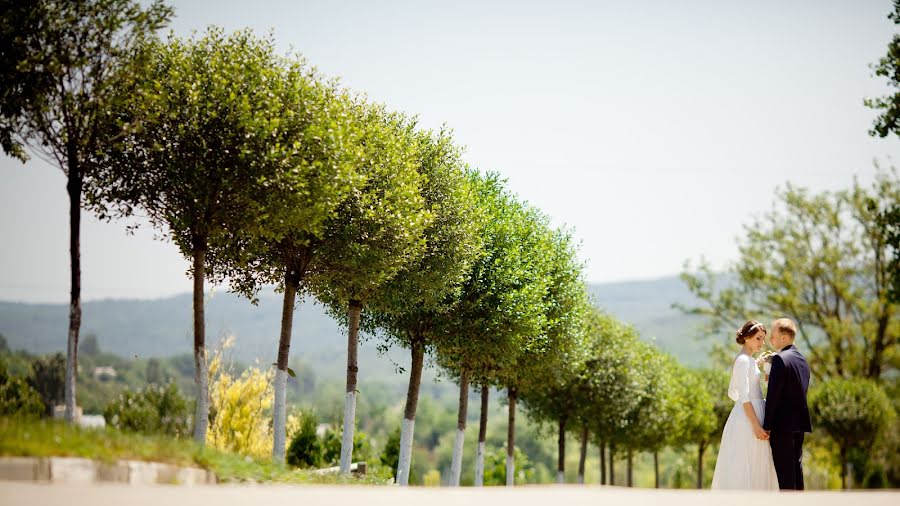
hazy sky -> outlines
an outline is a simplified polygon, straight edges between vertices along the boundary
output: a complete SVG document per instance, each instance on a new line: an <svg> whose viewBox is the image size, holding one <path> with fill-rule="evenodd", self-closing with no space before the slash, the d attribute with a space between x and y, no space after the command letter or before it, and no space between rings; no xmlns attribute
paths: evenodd
<svg viewBox="0 0 900 506"><path fill-rule="evenodd" d="M555 223L573 225L580 240L590 282L665 276L679 272L684 260L704 255L719 267L736 257L735 239L745 223L771 206L773 190L788 181L818 190L848 187L855 176L870 181L875 158L887 164L900 153L897 139L875 139L866 134L875 114L862 105L863 98L888 91L868 67L882 55L895 28L887 18L891 1L777 1L461 2L333 2L193 1L175 2L174 32L181 36L215 23L230 30L248 26L263 34L271 29L281 49L301 51L321 71L395 109L418 114L424 127L453 127L471 165L500 172L516 192L551 215ZM64 177L59 170L37 161L24 165L3 156L0 165L0 300L63 302L69 297L67 206ZM86 214L82 237L83 298L163 296L190 290L186 263L172 244L155 241L148 229L126 237L123 224L102 224Z"/></svg>

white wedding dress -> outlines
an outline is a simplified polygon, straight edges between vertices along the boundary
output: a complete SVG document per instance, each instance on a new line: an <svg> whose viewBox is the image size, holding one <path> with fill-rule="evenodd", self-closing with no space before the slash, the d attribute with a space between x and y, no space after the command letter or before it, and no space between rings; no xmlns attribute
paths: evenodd
<svg viewBox="0 0 900 506"><path fill-rule="evenodd" d="M750 401L761 426L765 411L765 402L760 384L760 372L753 358L742 353L735 359L727 395L736 402L728 418L724 428L712 483L712 489L779 490L778 482L769 442L757 439L753 432L751 423L744 410L743 403Z"/></svg>

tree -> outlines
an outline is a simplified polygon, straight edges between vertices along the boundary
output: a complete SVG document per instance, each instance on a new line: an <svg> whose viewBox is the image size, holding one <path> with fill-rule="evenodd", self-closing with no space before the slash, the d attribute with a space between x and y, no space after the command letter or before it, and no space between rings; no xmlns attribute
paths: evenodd
<svg viewBox="0 0 900 506"><path fill-rule="evenodd" d="M290 128L281 129L285 114L283 97L292 94L279 87L292 83L285 78L282 62L275 54L273 40L256 38L248 30L225 36L220 28L210 28L200 37L149 42L142 47L128 71L122 73L116 87L123 98L108 113L128 132L114 145L104 151L98 161L97 200L105 215L130 215L138 208L155 227L162 229L192 263L193 291L193 340L197 404L193 439L204 444L209 420L209 399L203 294L206 280L219 281L235 250L231 238L259 230L258 217L266 212L269 199L297 189L295 175L305 175L292 163L300 157L298 142Z"/></svg>
<svg viewBox="0 0 900 506"><path fill-rule="evenodd" d="M729 401L726 395L728 387L728 377L723 373L711 370L698 371L692 370L682 370L678 377L678 383L675 417L672 422L672 445L677 446L697 444L697 489L703 488L703 461L706 449L721 437L723 428L735 403Z"/></svg>
<svg viewBox="0 0 900 506"><path fill-rule="evenodd" d="M325 238L319 252L320 261L311 277L310 285L313 293L328 306L332 314L347 321L348 331L347 374L340 467L342 473L350 473L355 426L358 336L361 313L367 302L403 268L421 257L427 247L423 233L434 217L426 205L421 189L428 181L418 170L418 142L413 129L415 124L400 114L390 113L381 106L360 104L357 110L358 120L362 125L361 141L364 151L358 170L366 177L364 186L343 202L325 228ZM403 483L405 476L398 474L398 482Z"/></svg>
<svg viewBox="0 0 900 506"><path fill-rule="evenodd" d="M307 291L307 274L314 268L317 254L322 245L327 220L334 217L338 207L353 192L361 189L364 178L356 166L365 162L358 143L350 99L331 82L325 81L297 60L285 60L274 83L267 83L275 89L281 110L276 118L278 142L291 147L282 156L280 171L263 184L270 190L255 226L248 229L235 229L223 243L230 253L220 256L221 264L213 267L229 278L232 290L242 294L255 303L258 292L263 286L275 285L284 293L275 374L273 424L274 429L273 460L282 463L285 457L286 389L287 377L294 372L288 366L296 295Z"/></svg>
<svg viewBox="0 0 900 506"><path fill-rule="evenodd" d="M872 65L876 76L887 78L889 87L893 88L893 93L887 96L863 100L866 106L881 112L874 122L873 128L869 133L874 136L886 137L891 133L900 136L900 34L894 34L885 56L880 59L877 65ZM894 10L887 16L896 25L900 25L900 0L894 0Z"/></svg>
<svg viewBox="0 0 900 506"><path fill-rule="evenodd" d="M896 417L891 402L883 390L873 381L865 379L836 379L815 390L811 396L810 402L815 420L839 446L843 488L847 488L847 465L850 460L856 458L864 461L864 455L876 440L890 425Z"/></svg>
<svg viewBox="0 0 900 506"><path fill-rule="evenodd" d="M886 55L880 59L877 65L873 66L876 75L887 79L889 86L894 89L892 94L874 99L868 99L864 101L865 105L873 109L882 111L875 121L873 128L869 133L874 136L886 137L891 133L900 136L900 34L895 34L889 44ZM891 282L890 299L895 303L900 303L900 205L895 204L881 213L879 221L881 226L885 229L889 244L893 251L893 255L890 264ZM894 10L887 16L896 25L900 25L900 0L894 0Z"/></svg>
<svg viewBox="0 0 900 506"><path fill-rule="evenodd" d="M740 241L740 259L730 267L725 286L717 286L718 278L707 264L701 263L698 272L691 272L690 264L682 278L704 305L686 311L708 317L711 331L737 328L748 314L791 315L799 324L798 340L809 353L812 371L817 378L858 376L877 379L898 368L897 342L900 335L900 307L888 298L891 276L887 233L878 224L878 215L900 202L900 182L896 170L877 172L873 187L866 189L855 183L851 190L816 194L790 185L777 193L777 205L774 210L745 228L745 235Z"/></svg>
<svg viewBox="0 0 900 506"><path fill-rule="evenodd" d="M614 462L617 444L622 442L622 433L626 428L628 414L634 410L641 396L640 384L635 378L633 350L638 338L635 329L620 322L612 316L595 309L587 313L585 327L587 357L582 372L585 389L582 418L596 438L599 448L609 447L609 483L615 485Z"/></svg>
<svg viewBox="0 0 900 506"><path fill-rule="evenodd" d="M22 378L9 375L4 363L0 361L0 416L7 416L23 418L39 418L45 413L45 407L40 394L36 391Z"/></svg>
<svg viewBox="0 0 900 506"><path fill-rule="evenodd" d="M116 96L113 77L123 60L142 42L154 36L154 32L164 26L172 15L171 9L156 0L145 8L135 0L84 0L65 2L39 0L28 4L12 2L15 6L4 6L0 32L4 44L2 80L4 85L0 107L0 142L6 152L23 160L27 159L23 144L66 174L69 209L71 284L65 393L66 419L73 422L75 416L77 352L81 315L80 219L85 189L93 175L93 158L119 133L110 127L104 109Z"/></svg>
<svg viewBox="0 0 900 506"><path fill-rule="evenodd" d="M479 175L471 173L479 208L484 215L479 234L483 242L482 253L474 262L462 286L459 299L446 318L437 321L434 329L437 345L436 356L440 365L452 375L459 378L462 392L464 378L480 387L482 405L475 482L477 486L483 483L487 410L490 384L494 384L496 372L513 363L524 349L527 337L542 334L544 318L544 289L533 282L539 273L535 266L540 260L536 249L538 213L517 200L505 187L496 174Z"/></svg>
<svg viewBox="0 0 900 506"><path fill-rule="evenodd" d="M481 225L474 187L466 172L459 148L454 145L450 133L446 130L438 132L419 132L417 136L419 148L418 170L424 180L422 191L425 208L433 218L423 231L426 247L422 256L406 265L374 294L368 326L381 328L386 339L411 350L410 378L405 408L397 475L397 483L407 485L411 460L415 418L425 352L436 345L440 335L434 331L447 318L455 317L453 310L473 263L480 255L482 239L478 232ZM454 451L461 449L466 416L460 414ZM468 378L460 379L460 398L463 405L468 396ZM457 481L460 462L455 462Z"/></svg>

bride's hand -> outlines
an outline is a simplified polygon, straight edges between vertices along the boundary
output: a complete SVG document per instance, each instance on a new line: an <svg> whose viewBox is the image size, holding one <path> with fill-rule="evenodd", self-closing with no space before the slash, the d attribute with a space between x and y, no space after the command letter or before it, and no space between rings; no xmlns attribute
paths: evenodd
<svg viewBox="0 0 900 506"><path fill-rule="evenodd" d="M753 431L757 439L762 440L764 441L769 439L769 435L763 428L758 425L753 428Z"/></svg>

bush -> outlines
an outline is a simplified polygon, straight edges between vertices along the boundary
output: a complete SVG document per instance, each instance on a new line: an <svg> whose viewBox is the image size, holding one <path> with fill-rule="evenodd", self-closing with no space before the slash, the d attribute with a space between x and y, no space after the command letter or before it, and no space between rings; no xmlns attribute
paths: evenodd
<svg viewBox="0 0 900 506"><path fill-rule="evenodd" d="M286 461L290 466L299 467L317 467L321 465L323 454L322 444L316 434L317 422L315 413L310 411L300 413L299 427L292 437L286 453Z"/></svg>
<svg viewBox="0 0 900 506"><path fill-rule="evenodd" d="M61 353L56 354L43 356L35 358L31 364L31 372L27 379L28 384L39 394L44 405L44 416L52 417L55 406L63 402L64 398L66 359Z"/></svg>
<svg viewBox="0 0 900 506"><path fill-rule="evenodd" d="M107 405L103 414L109 426L122 430L151 434L164 434L180 438L190 434L192 405L180 392L174 382L164 386L150 385L138 391L125 390L118 398Z"/></svg>
<svg viewBox="0 0 900 506"><path fill-rule="evenodd" d="M0 416L12 416L20 418L40 418L46 409L39 393L29 386L27 382L21 378L8 376L5 365L0 362Z"/></svg>
<svg viewBox="0 0 900 506"><path fill-rule="evenodd" d="M387 440L381 456L380 457L380 461L383 466L388 467L391 471L393 478L396 479L396 473L399 462L399 449L401 433L400 427L397 427L390 435Z"/></svg>
<svg viewBox="0 0 900 506"><path fill-rule="evenodd" d="M869 474L865 472L868 450L889 426L894 416L893 408L884 390L871 380L861 379L834 379L814 391L811 400L813 418L813 425L821 428L839 445L842 474L846 476L848 463L853 461L861 476ZM873 483L878 481L882 476L873 477Z"/></svg>

